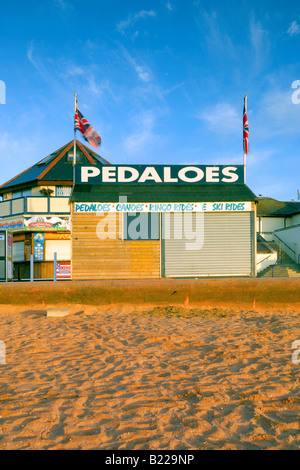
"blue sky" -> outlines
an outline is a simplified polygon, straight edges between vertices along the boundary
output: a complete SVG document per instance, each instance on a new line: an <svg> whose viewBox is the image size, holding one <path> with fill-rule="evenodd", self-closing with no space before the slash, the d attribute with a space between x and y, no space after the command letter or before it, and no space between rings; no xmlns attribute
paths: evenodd
<svg viewBox="0 0 300 470"><path fill-rule="evenodd" d="M298 1L281 1L157 0L54 0L32 1L15 0L0 7L0 79L6 84L6 104L0 104L0 126L1 184L73 139L74 91L78 96L78 107L103 139L98 154L114 164L243 164L242 131L243 95L248 94L249 152L247 159L247 184L255 193L283 200L297 199L297 190L300 186L300 105L292 102L293 92L292 83L300 78L300 5ZM77 131L78 139L84 142Z"/></svg>

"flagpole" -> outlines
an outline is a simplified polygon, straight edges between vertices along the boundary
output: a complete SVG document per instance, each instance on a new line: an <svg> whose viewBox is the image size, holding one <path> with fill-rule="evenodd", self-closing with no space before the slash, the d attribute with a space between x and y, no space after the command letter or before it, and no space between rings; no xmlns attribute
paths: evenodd
<svg viewBox="0 0 300 470"><path fill-rule="evenodd" d="M245 152L245 145L244 148L243 160L244 172L244 185L246 182L246 153L247 149ZM247 116L247 94L245 94L244 101L244 110L246 113Z"/></svg>
<svg viewBox="0 0 300 470"><path fill-rule="evenodd" d="M75 117L77 109L77 95L75 91L74 102L74 138L74 142L73 151L74 149L73 158L73 186L75 183L75 174L76 156L76 136L75 121Z"/></svg>

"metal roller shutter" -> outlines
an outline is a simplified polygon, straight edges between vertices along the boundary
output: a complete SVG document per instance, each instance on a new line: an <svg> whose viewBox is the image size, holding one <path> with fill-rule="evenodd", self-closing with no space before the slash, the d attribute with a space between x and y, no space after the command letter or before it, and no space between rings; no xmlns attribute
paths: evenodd
<svg viewBox="0 0 300 470"><path fill-rule="evenodd" d="M14 242L13 245L13 261L16 262L24 262L25 260L25 249L24 245L25 243L24 241L20 241L18 242Z"/></svg>
<svg viewBox="0 0 300 470"><path fill-rule="evenodd" d="M251 251L252 241L251 216L251 212L227 213L189 213L189 218L180 220L179 214L164 214L163 221L163 228L165 232L164 249L164 265L166 277L230 276L251 276Z"/></svg>

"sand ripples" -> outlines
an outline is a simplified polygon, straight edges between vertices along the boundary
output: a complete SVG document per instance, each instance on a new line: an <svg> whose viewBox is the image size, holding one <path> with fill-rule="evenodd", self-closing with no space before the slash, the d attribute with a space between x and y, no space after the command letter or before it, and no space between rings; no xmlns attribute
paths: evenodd
<svg viewBox="0 0 300 470"><path fill-rule="evenodd" d="M61 318L47 318L44 310L1 307L0 315L0 338L6 344L6 365L1 365L0 386L0 448L5 449L298 449L300 444L299 427L299 366L291 362L291 343L299 337L299 313L290 311L267 312L223 310L153 309L149 312L124 307L118 309L74 306L69 317Z"/></svg>

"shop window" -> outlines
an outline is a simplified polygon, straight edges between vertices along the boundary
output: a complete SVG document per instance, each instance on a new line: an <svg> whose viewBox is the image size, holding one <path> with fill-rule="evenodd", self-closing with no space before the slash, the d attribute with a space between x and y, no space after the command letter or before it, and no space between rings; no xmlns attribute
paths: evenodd
<svg viewBox="0 0 300 470"><path fill-rule="evenodd" d="M160 235L159 224L159 213L124 213L124 240L159 240Z"/></svg>
<svg viewBox="0 0 300 470"><path fill-rule="evenodd" d="M71 258L71 241L69 240L46 240L45 243L45 260L48 261L53 261L54 259L54 253L57 253L57 260L63 261L64 260L70 260Z"/></svg>

